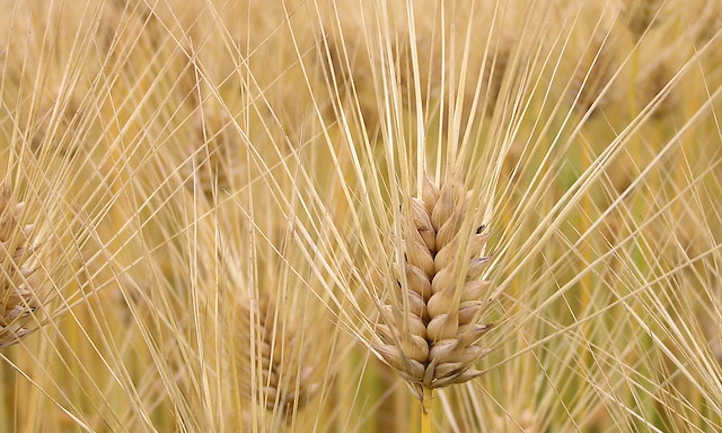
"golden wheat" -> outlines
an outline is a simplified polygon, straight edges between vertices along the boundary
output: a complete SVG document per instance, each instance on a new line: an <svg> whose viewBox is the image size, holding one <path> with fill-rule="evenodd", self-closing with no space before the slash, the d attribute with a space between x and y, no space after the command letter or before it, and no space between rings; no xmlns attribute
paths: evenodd
<svg viewBox="0 0 722 433"><path fill-rule="evenodd" d="M478 343L481 336L491 328L489 324L479 325L475 323L480 311L486 305L485 298L491 283L481 278L482 271L489 261L489 257L479 257L488 235L483 224L470 233L464 231L464 216L474 204L463 189L463 184L454 179L447 180L439 189L427 177L422 199L411 198L407 204L412 215L404 221L404 252L405 262L398 268L406 275L398 281L400 291L391 295L399 304L381 306L381 323L377 329L384 344L376 346L379 353L422 393L422 388L438 388L471 380L481 373L472 367L486 351Z"/></svg>
<svg viewBox="0 0 722 433"><path fill-rule="evenodd" d="M261 387L263 391L262 402L268 411L278 411L284 416L290 416L295 407L299 410L303 408L321 385L317 381L318 372L314 371L314 366L302 363L313 349L311 344L302 342L294 322L279 316L277 305L268 297L259 302L249 301L245 307L245 311L242 317L252 323L247 344L257 364L257 368L261 371Z"/></svg>
<svg viewBox="0 0 722 433"><path fill-rule="evenodd" d="M720 264L722 260L722 129L719 122L722 75L722 3L700 0L529 1L351 0L55 0L51 2L12 0L0 5L0 172L7 187L0 201L0 433L67 432L255 432L472 432L505 433L720 432L722 428Z"/></svg>
<svg viewBox="0 0 722 433"><path fill-rule="evenodd" d="M35 241L33 237L33 225L21 225L20 220L25 203L14 201L9 189L3 189L0 193L0 242L2 246L2 258L0 262L2 273L0 288L0 347L4 347L15 343L30 331L24 325L38 306L41 294L32 277L37 269L37 261L35 255Z"/></svg>

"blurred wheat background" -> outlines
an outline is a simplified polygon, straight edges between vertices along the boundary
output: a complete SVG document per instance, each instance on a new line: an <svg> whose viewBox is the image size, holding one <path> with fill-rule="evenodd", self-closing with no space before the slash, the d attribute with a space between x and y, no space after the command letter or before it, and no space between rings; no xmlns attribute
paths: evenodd
<svg viewBox="0 0 722 433"><path fill-rule="evenodd" d="M484 432L720 432L722 423L722 2L701 0L418 0L3 0L0 11L0 432ZM434 311L440 260L448 265L444 303ZM441 224L448 216L454 237L444 254ZM442 338L433 337L430 325L443 312Z"/></svg>

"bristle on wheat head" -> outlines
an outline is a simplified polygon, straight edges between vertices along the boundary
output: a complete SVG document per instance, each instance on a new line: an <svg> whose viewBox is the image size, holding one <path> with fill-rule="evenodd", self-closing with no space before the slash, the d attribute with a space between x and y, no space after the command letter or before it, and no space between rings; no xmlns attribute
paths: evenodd
<svg viewBox="0 0 722 433"><path fill-rule="evenodd" d="M251 319L249 338L250 353L261 372L260 378L261 400L267 410L280 412L284 416L291 416L295 406L298 410L303 409L320 386L316 380L315 369L311 366L303 365L303 361L310 352L311 346L303 341L302 337L292 320L275 308L276 304L269 297L263 297L260 302L249 301L245 307L246 311L243 317Z"/></svg>
<svg viewBox="0 0 722 433"><path fill-rule="evenodd" d="M25 203L14 201L7 190L3 190L0 194L0 342L0 348L12 345L18 342L20 338L30 332L23 325L24 319L28 318L37 307L36 302L37 297L29 283L30 278L36 269L31 265L34 249L31 240L32 225L21 226L19 220Z"/></svg>
<svg viewBox="0 0 722 433"><path fill-rule="evenodd" d="M482 271L489 261L489 257L480 257L488 235L482 225L468 233L463 229L465 214L471 211L471 199L459 181L448 181L439 188L427 180L421 199L409 198L411 217L404 220L403 239L405 261L400 265L404 276L398 281L390 298L402 300L381 306L380 322L376 328L380 343L375 345L376 351L419 391L422 387L437 388L468 381L481 374L473 365L487 352L479 343L481 336L492 327L488 324L479 325L475 322L484 306L490 282L482 278Z"/></svg>

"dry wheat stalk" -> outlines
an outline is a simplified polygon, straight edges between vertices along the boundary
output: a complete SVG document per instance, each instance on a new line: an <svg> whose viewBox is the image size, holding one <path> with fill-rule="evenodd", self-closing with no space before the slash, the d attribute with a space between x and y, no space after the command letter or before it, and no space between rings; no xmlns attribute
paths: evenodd
<svg viewBox="0 0 722 433"><path fill-rule="evenodd" d="M423 388L433 389L467 381L482 373L472 367L487 351L478 343L481 337L492 325L479 325L475 322L485 304L483 300L491 283L482 278L482 271L489 261L489 257L479 257L488 236L482 225L469 235L463 230L465 214L471 211L471 199L459 181L449 180L439 189L427 179L422 199L412 198L408 202L412 216L404 222L405 274L405 284L399 280L397 298L406 298L396 305L387 304L381 307L381 319L377 329L382 343L374 347L389 364L397 369L404 378L410 382L421 396ZM467 263L458 263L461 258Z"/></svg>
<svg viewBox="0 0 722 433"><path fill-rule="evenodd" d="M33 225L21 226L19 220L25 203L14 201L7 190L3 190L0 194L0 256L0 319L0 348L17 343L21 337L30 331L21 323L30 316L37 306L36 302L37 296L34 292L34 288L29 285L29 279L38 267L32 265L34 253L31 236Z"/></svg>
<svg viewBox="0 0 722 433"><path fill-rule="evenodd" d="M293 320L287 318L275 308L276 304L268 297L263 297L260 302L250 301L245 304L243 318L252 320L253 326L249 326L249 347L257 365L261 370L261 384L263 405L270 411L279 411L284 416L291 416L295 405L299 410L305 406L321 385L316 381L314 368L303 364L302 361L307 358L311 347L302 340ZM254 309L252 315L250 309Z"/></svg>

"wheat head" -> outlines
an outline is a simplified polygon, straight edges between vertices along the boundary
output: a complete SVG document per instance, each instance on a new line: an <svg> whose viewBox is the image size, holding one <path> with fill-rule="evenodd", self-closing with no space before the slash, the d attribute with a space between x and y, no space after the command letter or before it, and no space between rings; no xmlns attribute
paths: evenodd
<svg viewBox="0 0 722 433"><path fill-rule="evenodd" d="M488 237L483 224L469 235L463 230L465 214L471 209L471 197L465 192L461 183L455 180L448 180L439 188L427 179L421 198L410 198L408 202L412 216L405 221L403 230L405 259L401 266L405 275L398 281L396 294L408 308L386 304L381 307L381 319L377 329L382 343L375 347L382 357L419 391L425 388L438 388L467 381L481 374L473 365L487 352L479 343L480 337L491 328L490 324L479 325L475 322L486 304L483 300L491 282L482 278L482 272L489 261L489 257L479 257Z"/></svg>
<svg viewBox="0 0 722 433"><path fill-rule="evenodd" d="M260 387L262 391L261 400L267 410L280 413L284 416L291 416L295 405L300 411L320 387L316 380L314 367L302 364L312 346L303 342L292 319L287 317L279 311L271 297L265 296L258 302L251 300L244 304L246 311L243 317L250 319L249 346L256 366L260 371Z"/></svg>
<svg viewBox="0 0 722 433"><path fill-rule="evenodd" d="M38 267L32 265L34 250L31 236L33 229L32 225L21 226L19 219L24 208L24 202L16 202L7 190L3 190L0 194L0 244L2 244L2 254L0 258L0 266L2 273L0 280L0 348L12 345L29 332L22 322L29 317L37 307L37 295L28 280Z"/></svg>

